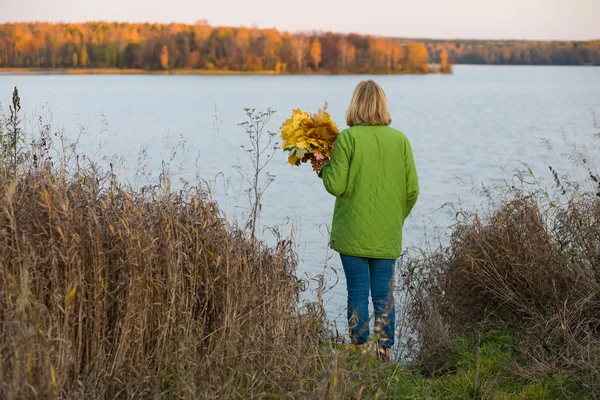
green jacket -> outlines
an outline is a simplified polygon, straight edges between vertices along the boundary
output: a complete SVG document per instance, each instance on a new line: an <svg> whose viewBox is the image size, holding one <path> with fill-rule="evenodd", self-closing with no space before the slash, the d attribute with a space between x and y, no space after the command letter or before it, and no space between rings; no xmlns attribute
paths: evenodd
<svg viewBox="0 0 600 400"><path fill-rule="evenodd" d="M399 258L402 247L402 230L404 222L416 203L419 192L417 173L410 144L403 133L387 126L364 126L360 125L349 128L341 132L336 140L330 163L322 167L320 175L326 190L337 198L334 209L330 245L336 251L346 255L369 258L394 259Z"/></svg>

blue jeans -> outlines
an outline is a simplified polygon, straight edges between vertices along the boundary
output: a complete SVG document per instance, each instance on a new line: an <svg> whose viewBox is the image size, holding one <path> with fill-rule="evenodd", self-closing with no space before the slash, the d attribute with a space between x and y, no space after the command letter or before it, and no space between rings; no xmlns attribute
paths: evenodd
<svg viewBox="0 0 600 400"><path fill-rule="evenodd" d="M340 254L347 282L348 302L347 308L351 342L355 344L362 344L366 342L369 336L368 298L370 289L373 302L375 318L375 329L379 336L379 345L383 347L390 347L394 345L395 327L395 312L393 292L395 260L387 259L373 259L356 257Z"/></svg>

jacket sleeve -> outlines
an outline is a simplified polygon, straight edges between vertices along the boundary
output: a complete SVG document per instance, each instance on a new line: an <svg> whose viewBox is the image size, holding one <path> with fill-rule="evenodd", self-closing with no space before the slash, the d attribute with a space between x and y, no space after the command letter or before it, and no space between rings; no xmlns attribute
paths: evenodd
<svg viewBox="0 0 600 400"><path fill-rule="evenodd" d="M319 176L322 178L325 189L331 194L338 197L344 194L347 188L349 168L352 156L353 148L352 139L348 131L346 130L341 132L336 140L330 163L329 165L324 165Z"/></svg>
<svg viewBox="0 0 600 400"><path fill-rule="evenodd" d="M419 194L419 190L418 177L415 164L411 146L407 139L405 150L405 162L406 184L406 208L404 214L404 218L407 218L410 213L415 205Z"/></svg>

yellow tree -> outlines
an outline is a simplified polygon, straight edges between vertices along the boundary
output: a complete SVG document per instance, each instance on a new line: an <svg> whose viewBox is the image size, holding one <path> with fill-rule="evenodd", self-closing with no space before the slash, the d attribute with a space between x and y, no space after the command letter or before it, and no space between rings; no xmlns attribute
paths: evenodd
<svg viewBox="0 0 600 400"><path fill-rule="evenodd" d="M320 40L316 37L315 37L311 45L310 52L310 56L313 62L316 71L317 70L318 70L322 57L322 49Z"/></svg>
<svg viewBox="0 0 600 400"><path fill-rule="evenodd" d="M386 64L387 48L387 44L385 39L381 38L369 38L369 55L370 67L369 65L371 71L377 70L381 70L385 69Z"/></svg>
<svg viewBox="0 0 600 400"><path fill-rule="evenodd" d="M142 39L139 28L137 25L129 24L127 25L126 26L127 30L125 33L125 40L129 43L139 43Z"/></svg>
<svg viewBox="0 0 600 400"><path fill-rule="evenodd" d="M74 51L72 55L72 65L73 67L77 67L78 65L78 56L76 51Z"/></svg>
<svg viewBox="0 0 600 400"><path fill-rule="evenodd" d="M163 45L161 52L159 56L161 67L162 69L167 70L169 66L169 56L168 47L165 45Z"/></svg>
<svg viewBox="0 0 600 400"><path fill-rule="evenodd" d="M264 68L270 70L275 69L276 65L280 60L280 51L283 41L278 31L274 29L268 29L263 31L264 39Z"/></svg>
<svg viewBox="0 0 600 400"><path fill-rule="evenodd" d="M421 71L425 72L427 69L428 57L428 53L426 47L424 43L418 43L414 42L409 45L408 52L408 59L407 63L410 71Z"/></svg>
<svg viewBox="0 0 600 400"><path fill-rule="evenodd" d="M448 61L448 53L446 49L443 49L440 54L440 68L441 72L451 72L451 68Z"/></svg>
<svg viewBox="0 0 600 400"><path fill-rule="evenodd" d="M16 53L16 58L18 63L20 64L22 60L21 56L25 53L29 47L30 43L33 38L32 34L28 27L25 24L19 23L15 25L14 38L14 49Z"/></svg>
<svg viewBox="0 0 600 400"><path fill-rule="evenodd" d="M80 63L81 67L85 68L87 66L88 62L88 55L86 47L86 45L84 44L81 49Z"/></svg>
<svg viewBox="0 0 600 400"><path fill-rule="evenodd" d="M202 20L195 23L193 28L194 36L194 43L197 49L202 49L206 40L210 37L212 31L212 27L208 24L206 20Z"/></svg>

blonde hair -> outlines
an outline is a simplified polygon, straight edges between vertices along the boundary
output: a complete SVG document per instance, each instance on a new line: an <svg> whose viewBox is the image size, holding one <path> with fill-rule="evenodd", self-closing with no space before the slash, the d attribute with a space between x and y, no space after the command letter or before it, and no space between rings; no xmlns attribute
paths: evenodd
<svg viewBox="0 0 600 400"><path fill-rule="evenodd" d="M347 125L351 127L357 125L365 124L374 125L390 125L392 120L388 109L387 98L382 88L371 79L366 81L361 81L354 90L350 104L346 114L346 119Z"/></svg>

